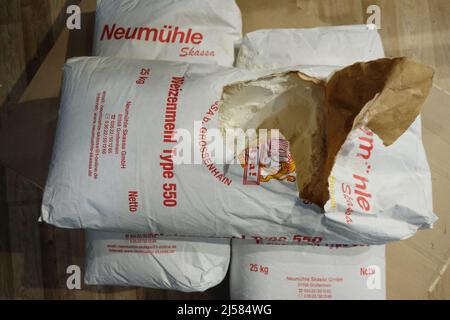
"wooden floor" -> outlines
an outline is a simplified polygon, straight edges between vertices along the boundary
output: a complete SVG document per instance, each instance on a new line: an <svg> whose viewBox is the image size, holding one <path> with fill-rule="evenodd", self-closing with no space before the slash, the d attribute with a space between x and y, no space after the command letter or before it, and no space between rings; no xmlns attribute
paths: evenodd
<svg viewBox="0 0 450 320"><path fill-rule="evenodd" d="M450 299L450 236L448 232L450 225L450 137L450 23L450 0L237 0L243 12L244 28L246 32L262 28L282 28L365 23L367 18L366 8L374 3L382 9L381 32L387 55L392 56L404 55L434 66L437 73L432 95L423 115L424 123L424 141L433 175L434 199L435 211L441 217L434 230L422 232L412 239L388 246L388 297L396 299ZM39 190L9 169L0 167L0 299L105 299L144 299L199 298L203 299L228 298L227 282L216 288L205 293L188 295L172 292L157 290L92 287L77 291L67 291L65 282L67 265L84 265L84 232L60 230L37 222L42 195ZM59 33L62 19L63 0L0 0L0 96L1 114L5 115L5 109L18 100ZM4 122L8 119L4 116L0 118Z"/></svg>

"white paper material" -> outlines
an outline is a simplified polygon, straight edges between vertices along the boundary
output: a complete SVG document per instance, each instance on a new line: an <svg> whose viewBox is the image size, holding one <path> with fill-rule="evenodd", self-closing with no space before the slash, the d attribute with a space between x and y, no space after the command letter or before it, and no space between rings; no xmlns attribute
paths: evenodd
<svg viewBox="0 0 450 320"><path fill-rule="evenodd" d="M383 148L380 139L368 135L360 130L352 133L339 154L330 180L330 201L326 206L327 224L342 229L342 233L365 230L383 236L409 227L401 222L405 216L403 208L416 208L420 212L433 212L431 175L422 141L421 122L420 117L396 144L387 149ZM245 35L237 60L237 67L254 70L280 68L287 68L298 65L302 65L301 69L311 76L324 78L333 73L333 68L385 57L382 41L375 25L352 25L301 29L279 29L259 30ZM364 218L360 221L361 206L376 206L371 210L382 212L382 216L388 219L389 223L383 218L375 219L370 223ZM377 200L372 203L371 198L375 193ZM371 189L369 193L364 192L366 188ZM322 67L313 67L316 65L325 65ZM354 193L359 192L363 197Z"/></svg>
<svg viewBox="0 0 450 320"><path fill-rule="evenodd" d="M217 64L225 66L232 66L234 62L234 45L241 42L242 34L242 24L240 11L234 0L151 0L97 0L97 7L93 55L100 56L115 56L119 57Z"/></svg>
<svg viewBox="0 0 450 320"><path fill-rule="evenodd" d="M233 240L230 285L231 298L237 300L382 300L386 299L385 252L385 246L363 247L304 246L282 245L261 245L245 241Z"/></svg>
<svg viewBox="0 0 450 320"><path fill-rule="evenodd" d="M116 234L100 232L89 232L87 237L85 283L89 285L99 285L132 286L173 290L188 292L202 292L221 283L227 274L230 257L230 247L228 239L210 239L206 242L202 239L157 237L151 234Z"/></svg>
<svg viewBox="0 0 450 320"><path fill-rule="evenodd" d="M145 1L139 0L125 1L97 0L96 25L94 43L94 55L181 61L231 66L234 60L234 45L242 41L242 25L239 9L233 0L221 0ZM161 236L141 239L146 234L123 234L87 231L85 283L91 285L105 285L134 286L185 291L203 291L220 283L226 275L230 256L229 240L200 238L169 238ZM138 77L143 82L147 76L145 72ZM126 247L122 250L111 250L111 247ZM160 247L173 248L168 250L159 250ZM145 241L141 245L135 241ZM139 28L152 28L144 31ZM146 38L148 30L150 38ZM136 246L143 247L136 250ZM171 251L166 253L158 251Z"/></svg>
<svg viewBox="0 0 450 320"><path fill-rule="evenodd" d="M371 234L370 238L381 237L396 233L407 233L410 225L403 224L407 215L409 221L420 220L423 212L433 212L432 190L431 175L422 141L421 120L420 116L395 144L388 148L384 148L381 141L376 135L372 136L362 130L353 131L337 157L336 163L330 178L330 195L331 199L326 206L327 225L331 228L338 228L344 233L357 231L367 235ZM363 213L366 206L370 206L370 212L378 213L368 217ZM436 217L432 214L430 222L435 221Z"/></svg>
<svg viewBox="0 0 450 320"><path fill-rule="evenodd" d="M245 35L237 60L237 67L251 70L274 69L299 65L346 66L358 62L365 62L384 57L383 47L379 33L374 25L354 25L350 26L338 26L307 29L278 29L258 30Z"/></svg>
<svg viewBox="0 0 450 320"><path fill-rule="evenodd" d="M223 69L215 66L149 61L135 61L112 58L77 58L69 61L66 66L59 121L50 172L43 200L42 219L46 222L60 227L129 232L151 232L155 234L212 237L278 237L301 243L343 243L382 244L407 238L413 235L417 230L430 227L436 218L431 210L431 197L428 166L425 160L422 143L418 137L420 130L413 128L411 133L403 135L392 147L385 148L374 138L371 159L370 184L365 185L371 193L372 210L369 215L354 206L352 223L347 223L346 212L341 210L347 204L339 201L339 183L346 183L353 187L355 183L352 173L363 174L359 156L359 130L351 135L347 144L339 154L338 164L345 160L346 166L357 171L344 171L340 174L333 173L336 179L334 197L339 203L335 210L329 202L326 216L315 206L305 204L299 199L296 184L291 181L271 179L263 185L246 185L244 168L239 164L186 164L171 166L170 152L177 144L165 139L164 129L169 115L167 101L176 102L176 128L183 128L194 137L194 152L203 138L201 134L206 125L195 127L195 122L208 119L207 128L218 128L217 101L221 98L224 85L257 79L268 74L235 69ZM104 122L113 115L122 119L120 135L113 135L113 150L103 150ZM385 175L385 166L400 170L398 179ZM150 75L142 84L138 79L141 72L148 69ZM176 206L171 206L174 194L164 193L176 186ZM400 177L411 174L407 186ZM371 192L383 188L384 193ZM381 184L374 187L372 180ZM173 172L170 177L164 172ZM106 141L110 137L106 131Z"/></svg>
<svg viewBox="0 0 450 320"><path fill-rule="evenodd" d="M292 246L281 243L265 244L234 240L232 250L233 256L230 275L231 298L236 299L341 300L345 299L358 300L377 300L386 298L385 277L385 246L366 247ZM432 211L430 175L421 141L421 125L419 119L389 152L394 152L393 158L399 161L384 162L385 157L379 157L380 141L374 137L368 136L364 131L354 132L349 138L338 158L330 180L331 201L327 206L327 215L331 221L335 218L344 224L358 224L358 217L353 216L352 207L358 205L358 198L354 196L355 188L347 183L356 174L359 179L354 181L362 187L366 179L377 186L370 191L380 197L379 204L398 201L411 206L420 206L425 202ZM287 30L265 30L253 32L245 37L238 61L239 68L258 69L282 67L291 64L324 64L337 66L384 57L384 51L377 30L364 26L325 27L327 28ZM399 183L397 189L406 188L417 175L424 175L423 198L410 197L407 190L402 196L385 188L386 177L390 176ZM395 229L402 228L402 224L392 223L390 228L384 219L373 219L373 224L360 224L358 228L370 229L376 232L388 233ZM402 164L411 162L409 151L413 153L412 157L420 158L418 167ZM363 197L359 200L362 205L372 204L364 201L371 198ZM339 214L333 216L333 212L347 212L345 217ZM372 167L378 168L377 175L372 175ZM422 187L412 182L413 188ZM315 76L323 77L324 73Z"/></svg>

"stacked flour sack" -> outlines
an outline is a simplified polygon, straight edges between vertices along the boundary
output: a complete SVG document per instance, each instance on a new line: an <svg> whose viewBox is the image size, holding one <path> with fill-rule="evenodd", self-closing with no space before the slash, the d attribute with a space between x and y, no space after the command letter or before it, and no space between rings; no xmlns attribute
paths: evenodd
<svg viewBox="0 0 450 320"><path fill-rule="evenodd" d="M283 239L275 237L249 240L232 240L232 258L230 283L231 297L235 299L287 299L292 300L325 299L363 299L374 300L386 298L385 277L385 246L379 246L339 245L317 244L312 237L298 237L298 245L289 244ZM327 78L337 69L358 62L365 62L385 57L381 39L375 25L356 25L305 29L289 29L261 30L245 35L236 64L240 68L256 70L298 67L307 73L322 78ZM386 176L403 166L413 171L420 167L425 168L425 189L427 195L425 205L431 206L431 188L427 174L427 164L421 140L420 117L412 126L390 154L380 158L375 164ZM338 178L335 184L347 188L339 179L353 174L352 170L357 166L350 157L338 156L332 176ZM343 151L347 154L363 142L356 137L350 137L343 147ZM367 152L378 153L371 145ZM409 198L411 204L417 200Z"/></svg>
<svg viewBox="0 0 450 320"><path fill-rule="evenodd" d="M220 282L225 275L230 257L229 241L220 238L252 239L271 244L287 243L325 245L381 245L413 236L418 230L430 228L436 220L431 203L431 178L421 140L419 113L432 85L433 69L405 58L381 59L384 55L377 30L364 26L301 30L264 30L249 34L243 42L237 68L232 68L234 45L240 40L241 14L233 1L102 1L98 2L94 54L107 56L73 58L65 64L59 117L50 170L42 203L42 221L59 227L95 230L88 233L86 282L90 284L117 284L200 291ZM268 277L277 266L249 261L236 240L234 262L242 261ZM344 258L341 265L359 264L360 259ZM233 284L254 285L249 281L233 278ZM365 268L364 275L383 269L375 258L380 268ZM354 251L337 250L348 255L363 254L359 249ZM304 249L285 246L283 251ZM239 278L240 266L232 275ZM291 271L285 277L297 279Z"/></svg>
<svg viewBox="0 0 450 320"><path fill-rule="evenodd" d="M174 1L156 0L123 0L119 1L105 0L98 0L97 5L95 35L93 56L112 56L130 59L165 60L217 65L227 67L232 66L235 59L235 46L242 41L242 31L241 14L234 0L179 0ZM88 231L86 243L86 262L85 283L89 285L109 285L132 286L176 290L186 292L201 292L217 285L225 278L230 263L230 240L183 237L166 237L150 233L116 233L96 231ZM149 75L143 67L141 74L135 76L144 81ZM108 189L104 195L108 198Z"/></svg>
<svg viewBox="0 0 450 320"><path fill-rule="evenodd" d="M307 236L313 243L358 244L373 245L402 240L412 236L419 230L431 227L436 219L431 206L431 184L429 170L417 130L409 130L417 118L431 87L433 69L405 58L383 59L351 65L335 72L327 82L321 79L322 67L302 67L303 73L296 70L252 71L207 65L149 60L134 60L109 57L83 57L69 60L65 66L60 110L52 160L42 203L42 220L58 227L120 232L140 232L170 236L233 237L278 237L293 241ZM251 138L250 145L234 142L236 136L240 140L260 128L261 136ZM270 130L273 135L263 135Z"/></svg>

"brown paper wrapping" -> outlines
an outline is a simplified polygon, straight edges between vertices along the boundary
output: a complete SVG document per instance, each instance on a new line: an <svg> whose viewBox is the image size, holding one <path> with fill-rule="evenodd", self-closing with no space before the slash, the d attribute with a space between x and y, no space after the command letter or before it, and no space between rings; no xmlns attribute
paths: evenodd
<svg viewBox="0 0 450 320"><path fill-rule="evenodd" d="M365 63L358 63L336 72L327 83L322 82L301 73L297 73L301 86L306 86L313 94L314 98L299 99L298 106L288 105L266 119L260 127L262 129L278 129L290 143L292 155L296 163L297 182L301 197L323 207L329 199L328 181L338 153L352 130L364 126L370 129L383 140L385 146L391 145L410 127L417 117L431 89L434 72L430 67L414 62L406 58L396 58L392 59L382 59ZM309 123L304 123L306 107L316 112L313 118L309 117ZM306 100L310 106L304 106Z"/></svg>

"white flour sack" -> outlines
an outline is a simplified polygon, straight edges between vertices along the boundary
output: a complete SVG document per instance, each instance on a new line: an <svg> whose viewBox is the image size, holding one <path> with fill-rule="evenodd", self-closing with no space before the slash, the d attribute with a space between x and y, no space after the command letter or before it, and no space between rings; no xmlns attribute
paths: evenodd
<svg viewBox="0 0 450 320"><path fill-rule="evenodd" d="M330 180L331 201L326 206L326 213L330 224L335 219L339 219L343 216L333 212L346 212L346 224L339 226L345 228L350 224L359 224L352 217L354 201L359 202L364 206L369 205L360 197L355 197L351 194L362 194L357 189L353 190L348 182L354 179L361 179L359 186L364 186L367 177L354 173L363 172L370 174L373 168L377 168L377 175L369 179L378 187L373 190L379 200L384 199L391 203L400 202L409 207L415 207L417 212L432 212L432 195L431 176L422 142L420 116L416 121L389 151L389 156L379 154L382 150L377 143L372 144L372 137L351 133L337 158ZM362 61L368 61L385 57L382 41L375 25L352 25L314 28L310 29L282 29L260 30L247 34L244 38L237 61L237 67L256 70L302 65L307 74L321 78L327 78L339 67ZM415 180L419 175L424 196L417 200L415 192L411 192L400 183L407 185L411 179ZM395 184L405 192L392 192L388 189L383 189L386 177L399 181ZM392 221L380 229L385 234L390 229L402 227ZM403 214L399 207L398 215ZM322 67L314 67L314 65L325 65ZM380 218L377 222L385 223ZM357 157L347 156L353 154ZM371 197L371 193L365 195Z"/></svg>
<svg viewBox="0 0 450 320"><path fill-rule="evenodd" d="M225 66L232 66L234 62L234 45L240 43L242 39L242 24L240 11L234 0L132 0L98 0L94 41L94 56L115 56L127 58L133 58L206 63L213 63Z"/></svg>
<svg viewBox="0 0 450 320"><path fill-rule="evenodd" d="M237 60L237 67L254 70L263 69L272 69L299 65L346 66L356 62L365 62L384 57L384 52L382 42L375 25L354 25L352 26L323 27L308 29L276 29L258 30L245 35Z"/></svg>
<svg viewBox="0 0 450 320"><path fill-rule="evenodd" d="M87 237L85 283L89 285L109 285L132 286L176 290L186 292L199 292L204 291L221 283L225 277L229 266L230 254L229 239L210 239L206 242L190 238L161 238L151 234L117 234L101 232L89 232Z"/></svg>
<svg viewBox="0 0 450 320"><path fill-rule="evenodd" d="M429 170L417 137L419 130L407 131L416 119L431 87L433 70L404 58L384 59L351 66L338 71L326 82L296 71L271 74L204 65L110 58L77 58L69 60L65 67L60 113L52 160L42 206L42 220L59 227L186 236L275 238L295 242L314 242L380 244L410 237L419 229L429 228L436 219L430 206ZM345 165L346 170L336 170L335 165Z"/></svg>
<svg viewBox="0 0 450 320"><path fill-rule="evenodd" d="M240 12L236 4L232 0L209 1L205 0L163 1L116 1L105 0L97 2L97 15L96 34L94 40L94 55L109 56L121 56L129 58L151 58L157 60L176 60L211 64L232 65L234 58L233 44L241 41L241 21ZM221 282L226 274L230 256L229 240L184 238L180 239L173 239L161 236L148 238L145 234L123 234L88 231L87 242L86 283L92 285L118 285L168 289L184 291L203 291ZM145 71L141 78L146 78Z"/></svg>
<svg viewBox="0 0 450 320"><path fill-rule="evenodd" d="M379 300L386 299L385 246L364 247L324 246L298 245L261 245L245 241L232 241L232 259L230 275L230 288L231 298L237 300Z"/></svg>

